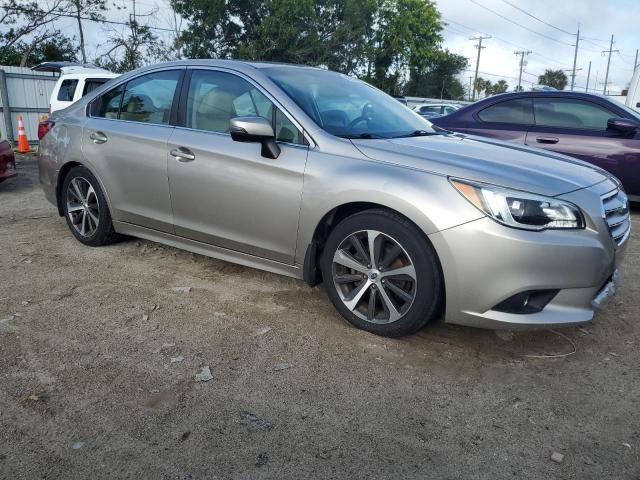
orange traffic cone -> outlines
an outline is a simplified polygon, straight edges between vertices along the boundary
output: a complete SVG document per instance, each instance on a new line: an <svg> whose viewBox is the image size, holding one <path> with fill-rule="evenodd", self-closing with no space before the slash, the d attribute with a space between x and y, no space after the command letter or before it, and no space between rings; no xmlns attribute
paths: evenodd
<svg viewBox="0 0 640 480"><path fill-rule="evenodd" d="M18 117L18 150L17 148L18 153L29 153L30 149L25 129L23 123L23 118L21 114Z"/></svg>

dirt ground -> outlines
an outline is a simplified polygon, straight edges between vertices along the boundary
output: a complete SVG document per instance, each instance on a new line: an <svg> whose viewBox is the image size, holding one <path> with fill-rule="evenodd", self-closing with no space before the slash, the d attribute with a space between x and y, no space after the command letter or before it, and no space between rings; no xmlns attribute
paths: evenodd
<svg viewBox="0 0 640 480"><path fill-rule="evenodd" d="M19 176L0 184L0 479L93 479L108 478L199 479L406 478L471 479L640 479L640 270L640 243L637 232L632 236L617 298L591 325L554 332L501 333L437 324L410 338L384 339L352 328L339 317L320 288L308 288L303 282L133 239L103 248L88 248L77 242L39 189L35 156L18 160ZM210 367L211 381L195 382L201 367ZM551 459L554 451L565 456L559 464ZM640 230L640 214L634 213L634 228ZM564 355L572 352L557 358L534 358L530 355Z"/></svg>

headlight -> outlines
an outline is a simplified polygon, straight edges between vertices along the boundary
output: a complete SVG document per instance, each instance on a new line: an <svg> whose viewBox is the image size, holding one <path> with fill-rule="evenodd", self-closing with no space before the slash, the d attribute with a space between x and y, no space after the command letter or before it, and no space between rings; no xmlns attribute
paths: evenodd
<svg viewBox="0 0 640 480"><path fill-rule="evenodd" d="M538 231L548 229L577 229L584 228L585 224L583 216L579 208L574 204L558 199L503 188L491 185L470 183L451 179L452 185L469 201L479 209L498 222L511 227Z"/></svg>

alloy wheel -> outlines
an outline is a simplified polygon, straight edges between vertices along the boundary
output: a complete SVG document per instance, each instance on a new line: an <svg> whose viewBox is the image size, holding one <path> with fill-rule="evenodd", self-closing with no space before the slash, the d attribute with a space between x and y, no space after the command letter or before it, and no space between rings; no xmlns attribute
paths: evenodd
<svg viewBox="0 0 640 480"><path fill-rule="evenodd" d="M81 177L75 177L69 183L67 188L66 197L67 214L75 230L84 237L91 237L99 227L100 209L98 198L94 189L90 182Z"/></svg>
<svg viewBox="0 0 640 480"><path fill-rule="evenodd" d="M381 232L373 230L362 230L352 234L343 240L333 255L332 273L334 285L343 303L353 314L366 321L378 324L392 323L402 318L411 307L415 299L417 282L415 267L407 252L398 241Z"/></svg>

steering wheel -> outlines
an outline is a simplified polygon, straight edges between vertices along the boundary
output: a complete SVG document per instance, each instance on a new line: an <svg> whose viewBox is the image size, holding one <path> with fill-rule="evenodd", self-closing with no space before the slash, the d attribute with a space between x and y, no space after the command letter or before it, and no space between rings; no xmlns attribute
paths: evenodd
<svg viewBox="0 0 640 480"><path fill-rule="evenodd" d="M365 121L369 121L374 119L376 115L375 108L373 104L369 102L363 106L361 115L351 121L347 127L349 131L353 130L356 125Z"/></svg>

